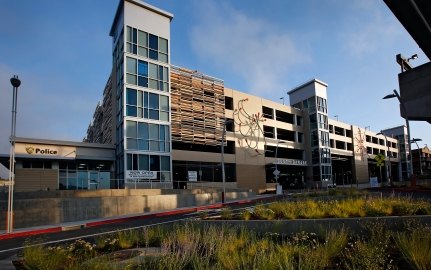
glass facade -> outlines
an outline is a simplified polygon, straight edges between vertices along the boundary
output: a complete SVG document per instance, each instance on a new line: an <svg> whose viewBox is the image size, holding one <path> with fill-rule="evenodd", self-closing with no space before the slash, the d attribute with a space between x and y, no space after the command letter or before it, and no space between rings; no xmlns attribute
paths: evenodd
<svg viewBox="0 0 431 270"><path fill-rule="evenodd" d="M126 25L124 29L125 35L118 43L123 42L124 46L116 44L115 48L124 48L124 52L118 51L125 57L114 57L114 63L117 67L117 73L123 73L116 78L126 78L117 85L117 166L118 178L123 179L125 183L132 182L168 182L172 182L171 161L170 101L169 86L170 77L169 62L168 39L153 34L136 27ZM152 179L127 179L127 171L151 171ZM119 60L124 60L118 64Z"/></svg>

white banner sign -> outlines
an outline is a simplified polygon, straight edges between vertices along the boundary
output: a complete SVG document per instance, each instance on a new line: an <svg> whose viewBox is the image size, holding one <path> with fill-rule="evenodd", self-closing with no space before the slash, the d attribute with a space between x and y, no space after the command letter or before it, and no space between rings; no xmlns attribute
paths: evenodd
<svg viewBox="0 0 431 270"><path fill-rule="evenodd" d="M288 159L284 159L276 158L273 164L282 165L290 165L303 166L307 166L307 162L306 160Z"/></svg>
<svg viewBox="0 0 431 270"><path fill-rule="evenodd" d="M157 179L157 172L155 171L134 170L128 170L127 169L125 178L128 179Z"/></svg>
<svg viewBox="0 0 431 270"><path fill-rule="evenodd" d="M370 186L373 187L379 187L378 178L376 177L370 177Z"/></svg>
<svg viewBox="0 0 431 270"><path fill-rule="evenodd" d="M188 180L191 181L197 181L197 171L188 171Z"/></svg>

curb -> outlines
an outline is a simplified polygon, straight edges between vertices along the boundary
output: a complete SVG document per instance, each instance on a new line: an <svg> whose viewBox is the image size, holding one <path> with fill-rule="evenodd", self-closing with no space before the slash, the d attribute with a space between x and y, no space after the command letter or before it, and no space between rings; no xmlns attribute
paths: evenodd
<svg viewBox="0 0 431 270"><path fill-rule="evenodd" d="M36 229L32 230L0 234L0 241L8 239L38 235L57 232L74 230L81 229L87 227L95 227L107 224L111 224L123 222L130 220L135 220L146 219L156 217L161 217L180 214L192 213L204 210L222 208L226 206L241 205L250 204L255 202L264 201L270 201L275 200L278 198L283 198L285 195L276 195L260 198L248 199L230 202L213 204L202 206L196 206L153 213L143 214L134 216L115 218L97 221L88 222L80 224L76 224L67 226L58 226L40 229Z"/></svg>

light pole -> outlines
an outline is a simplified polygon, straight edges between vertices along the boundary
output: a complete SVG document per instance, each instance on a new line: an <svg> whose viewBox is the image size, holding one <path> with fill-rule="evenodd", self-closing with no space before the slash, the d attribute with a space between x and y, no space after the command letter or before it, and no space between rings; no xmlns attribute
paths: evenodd
<svg viewBox="0 0 431 270"><path fill-rule="evenodd" d="M275 152L275 167L274 174L276 182L276 193L278 190L278 184L279 186L278 180L280 172L278 170L278 159L277 161L278 153L278 147L280 143L287 143L284 141L282 141L279 139L278 138Z"/></svg>
<svg viewBox="0 0 431 270"><path fill-rule="evenodd" d="M225 173L224 154L224 144L226 133L226 125L234 122L232 121L234 120L228 120L225 118L224 117L223 124L222 140L221 147L221 163L223 188L222 199L222 203L225 203L226 188L225 179Z"/></svg>
<svg viewBox="0 0 431 270"><path fill-rule="evenodd" d="M419 138L412 138L411 142L414 142L417 146L419 155L419 159L420 175L424 174L423 173L422 168L422 164L421 149L420 150L418 143L416 143L423 140Z"/></svg>
<svg viewBox="0 0 431 270"><path fill-rule="evenodd" d="M280 97L280 101L281 99L282 101L283 106L285 104L284 97Z"/></svg>
<svg viewBox="0 0 431 270"><path fill-rule="evenodd" d="M388 175L388 183L392 182L391 181L391 162L390 158L391 158L390 148L387 140L387 136L382 132L384 131L381 131L375 135L383 135L385 138L385 143L387 147L387 153L389 166Z"/></svg>
<svg viewBox="0 0 431 270"><path fill-rule="evenodd" d="M406 109L404 103L401 98L397 91L394 88L393 93L393 94L386 95L383 99L397 98L400 104L401 110L402 110L402 114L404 114L406 122L407 131L408 139L409 157L409 161L407 161L411 164L408 166L407 175L409 179L411 174L413 175L412 158L411 151L411 147L410 130L409 121Z"/></svg>
<svg viewBox="0 0 431 270"><path fill-rule="evenodd" d="M13 194L14 190L15 168L15 144L16 124L17 102L18 87L20 86L21 82L15 74L14 77L10 79L11 83L13 87L12 113L11 134L10 140L11 146L10 155L9 178L8 201L8 206L7 229L7 233L12 233L13 229Z"/></svg>

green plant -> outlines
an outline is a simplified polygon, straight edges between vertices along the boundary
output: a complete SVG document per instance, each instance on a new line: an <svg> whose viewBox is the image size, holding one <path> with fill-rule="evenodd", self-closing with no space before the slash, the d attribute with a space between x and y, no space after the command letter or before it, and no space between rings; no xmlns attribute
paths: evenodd
<svg viewBox="0 0 431 270"><path fill-rule="evenodd" d="M405 259L413 265L420 270L431 269L431 229L428 227L419 227L409 232L400 232L395 235L395 241L398 247L402 253Z"/></svg>
<svg viewBox="0 0 431 270"><path fill-rule="evenodd" d="M229 208L222 208L221 211L221 218L224 219L228 220L232 218L233 217L233 213L231 209Z"/></svg>
<svg viewBox="0 0 431 270"><path fill-rule="evenodd" d="M138 245L139 241L139 236L137 230L131 230L133 229L129 230L123 230L118 232L117 234L118 242L118 246L122 249L127 249Z"/></svg>
<svg viewBox="0 0 431 270"><path fill-rule="evenodd" d="M391 238L391 232L386 229L384 223L378 222L373 222L366 225L363 234L369 237L363 237L351 238L343 253L342 260L345 268L348 269L394 269L393 260L388 252Z"/></svg>
<svg viewBox="0 0 431 270"><path fill-rule="evenodd" d="M247 221L251 219L253 215L251 211L248 209L244 209L246 210L242 211L241 216L242 219Z"/></svg>
<svg viewBox="0 0 431 270"><path fill-rule="evenodd" d="M259 205L255 207L255 214L258 219L267 220L271 220L275 218L275 213L272 209L262 205Z"/></svg>

